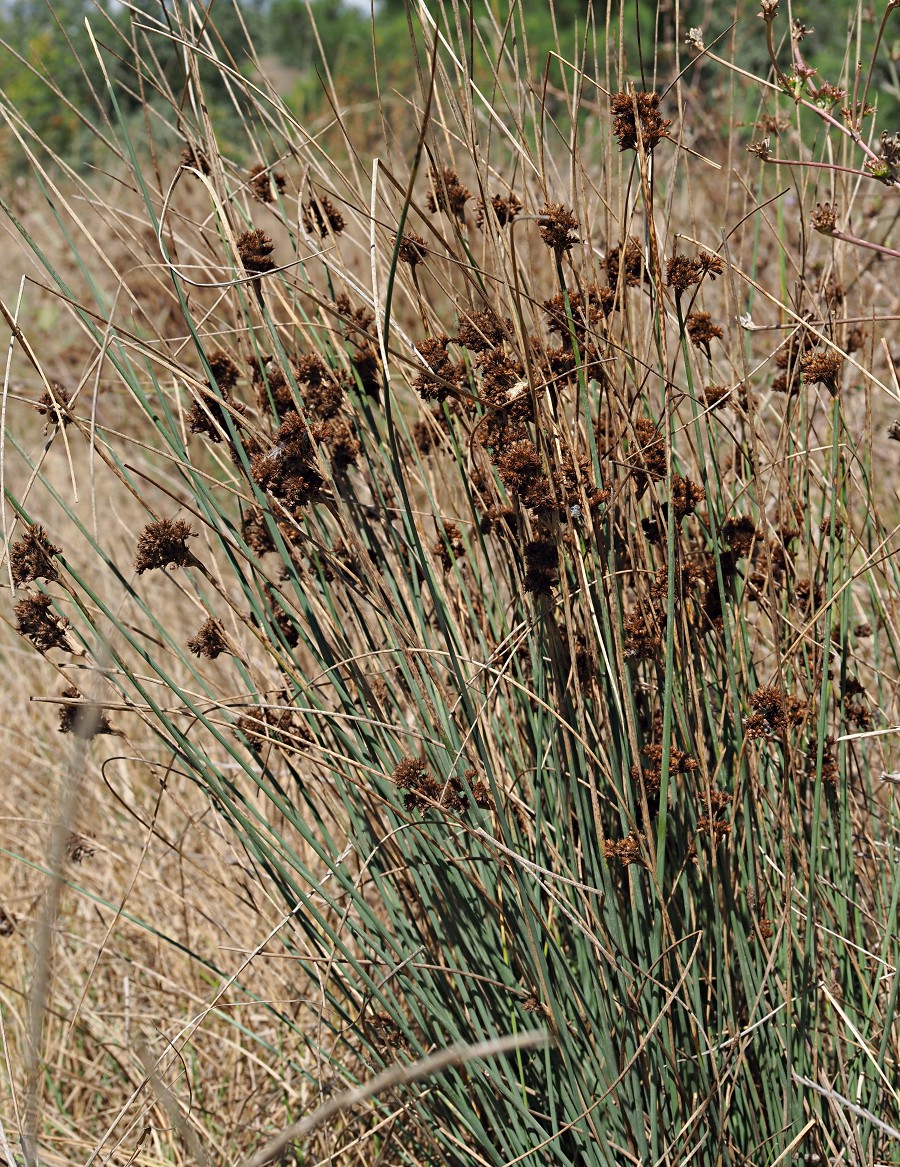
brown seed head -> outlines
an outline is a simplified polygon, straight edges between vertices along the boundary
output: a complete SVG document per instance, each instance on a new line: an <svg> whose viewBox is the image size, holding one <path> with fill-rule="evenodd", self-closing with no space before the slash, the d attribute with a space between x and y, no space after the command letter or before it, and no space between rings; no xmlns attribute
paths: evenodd
<svg viewBox="0 0 900 1167"><path fill-rule="evenodd" d="M693 344L697 347L703 347L709 353L709 346L712 339L724 337L722 327L713 325L711 315L707 312L694 312L689 315L687 322L687 331Z"/></svg>
<svg viewBox="0 0 900 1167"><path fill-rule="evenodd" d="M524 548L525 567L524 588L526 592L536 595L549 595L559 582L558 555L556 546L553 540L543 537L527 543Z"/></svg>
<svg viewBox="0 0 900 1167"><path fill-rule="evenodd" d="M638 150L638 126L644 152L650 153L660 141L668 137L667 131L672 122L660 116L658 110L661 96L654 92L639 91L633 94L626 92L614 93L611 98L611 110L613 117L613 131L618 140L620 150Z"/></svg>
<svg viewBox="0 0 900 1167"><path fill-rule="evenodd" d="M21 539L15 542L10 551L10 564L13 583L17 586L41 579L51 582L58 580L59 575L52 561L54 555L60 554L61 548L50 543L42 526L36 524L27 528Z"/></svg>
<svg viewBox="0 0 900 1167"><path fill-rule="evenodd" d="M48 595L39 593L19 600L14 607L14 613L17 619L17 631L30 640L40 652L44 653L53 648L69 649L66 633L68 622L63 618L54 614L52 610L52 598Z"/></svg>
<svg viewBox="0 0 900 1167"><path fill-rule="evenodd" d="M83 740L90 740L99 735L120 735L112 728L108 719L96 706L85 703L80 705L61 705L59 719L59 732L65 734L71 733ZM71 700L77 700L82 696L75 687L70 686L62 691L61 697Z"/></svg>
<svg viewBox="0 0 900 1167"><path fill-rule="evenodd" d="M345 227L345 221L342 215L327 196L322 195L312 198L302 205L302 225L308 235L316 234L323 239L330 234L336 237L342 233Z"/></svg>
<svg viewBox="0 0 900 1167"><path fill-rule="evenodd" d="M547 202L540 213L543 219L540 228L541 239L555 254L558 259L579 242L577 231L579 224L572 211L561 204Z"/></svg>
<svg viewBox="0 0 900 1167"><path fill-rule="evenodd" d="M263 164L257 164L250 169L248 176L248 182L252 195L256 200L266 204L274 202L276 195L283 194L286 186L286 180L284 174L272 171Z"/></svg>
<svg viewBox="0 0 900 1167"><path fill-rule="evenodd" d="M434 167L431 172L431 190L427 196L426 205L430 212L435 213L442 211L450 214L461 222L465 222L465 204L472 196L471 191L462 184L456 171L450 167L439 170Z"/></svg>
<svg viewBox="0 0 900 1167"><path fill-rule="evenodd" d="M514 193L510 193L509 197L505 198L499 194L492 197L489 204L495 219L501 228L511 222L521 213L523 206L520 200ZM476 223L479 228L483 227L487 217L484 201L479 200L476 216Z"/></svg>
<svg viewBox="0 0 900 1167"><path fill-rule="evenodd" d="M71 395L67 389L58 381L52 380L49 383L49 389L44 392L38 402L37 409L39 414L48 418L48 425L51 423L62 427L67 426L71 423L72 419L68 412Z"/></svg>
<svg viewBox="0 0 900 1167"><path fill-rule="evenodd" d="M398 258L412 268L424 262L427 257L427 249L426 240L414 232L408 232L403 236L398 249Z"/></svg>
<svg viewBox="0 0 900 1167"><path fill-rule="evenodd" d="M270 237L260 229L254 229L243 232L237 239L238 253L239 258L246 272L250 274L262 274L273 270L276 266L271 254L274 249L274 245Z"/></svg>
<svg viewBox="0 0 900 1167"><path fill-rule="evenodd" d="M800 360L800 369L803 381L807 384L822 384L835 396L839 389L839 378L843 363L842 354L832 349L822 352L813 352Z"/></svg>
<svg viewBox="0 0 900 1167"><path fill-rule="evenodd" d="M148 570L165 568L170 564L181 566L187 566L195 560L187 545L187 539L194 535L189 523L183 520L164 519L147 525L141 533L138 539L134 563L134 569L138 575Z"/></svg>
<svg viewBox="0 0 900 1167"><path fill-rule="evenodd" d="M814 230L818 232L829 236L833 234L836 228L836 206L829 203L818 203L816 209L811 218L811 224Z"/></svg>
<svg viewBox="0 0 900 1167"><path fill-rule="evenodd" d="M231 652L224 636L221 624L211 617L203 623L194 636L187 641L187 647L194 654L212 660L225 652Z"/></svg>

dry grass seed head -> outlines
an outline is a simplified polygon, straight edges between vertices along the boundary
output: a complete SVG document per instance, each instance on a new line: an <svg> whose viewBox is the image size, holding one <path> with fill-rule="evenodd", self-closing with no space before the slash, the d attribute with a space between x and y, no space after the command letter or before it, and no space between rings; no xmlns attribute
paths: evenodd
<svg viewBox="0 0 900 1167"><path fill-rule="evenodd" d="M188 640L186 645L189 650L196 655L213 661L222 653L231 652L224 636L221 624L215 619L211 617L203 623L195 634Z"/></svg>
<svg viewBox="0 0 900 1167"><path fill-rule="evenodd" d="M61 548L50 543L42 525L36 524L27 528L21 538L14 543L10 551L10 564L13 583L18 586L40 579L53 582L59 579L59 575L52 561L52 557L61 553Z"/></svg>
<svg viewBox="0 0 900 1167"><path fill-rule="evenodd" d="M493 196L488 205L494 216L489 215L483 200L479 200L476 215L476 224L479 228L483 228L487 220L494 218L500 227L504 227L515 219L523 211L523 204L515 193L511 192L508 198L498 194Z"/></svg>
<svg viewBox="0 0 900 1167"><path fill-rule="evenodd" d="M262 274L273 270L276 265L270 254L274 251L273 241L266 233L259 229L252 229L242 233L237 239L238 253L239 258L246 272L250 274Z"/></svg>
<svg viewBox="0 0 900 1167"><path fill-rule="evenodd" d="M61 706L59 718L59 733L71 734L83 740L90 740L99 735L118 735L111 725L107 717L94 706L86 703L82 705L65 704ZM61 697L74 701L81 699L81 695L75 686L69 686L62 691Z"/></svg>
<svg viewBox="0 0 900 1167"><path fill-rule="evenodd" d="M622 91L611 95L611 110L613 117L613 132L618 141L620 151L638 150L638 125L644 152L650 153L660 141L667 137L671 120L663 119L658 111L661 96L654 92L638 91L633 94Z"/></svg>
<svg viewBox="0 0 900 1167"><path fill-rule="evenodd" d="M69 649L66 631L69 622L52 611L53 601L49 595L39 593L22 599L15 604L14 611L17 621L17 632L29 639L40 653L45 653L53 648Z"/></svg>
<svg viewBox="0 0 900 1167"><path fill-rule="evenodd" d="M319 195L302 204L302 225L308 235L317 235L323 239L330 235L336 237L342 234L345 227L345 218L326 195Z"/></svg>
<svg viewBox="0 0 900 1167"><path fill-rule="evenodd" d="M57 381L51 380L49 384L50 388L44 391L36 407L39 414L48 418L48 425L53 424L64 427L69 425L73 419L68 413L71 395L67 388Z"/></svg>
<svg viewBox="0 0 900 1167"><path fill-rule="evenodd" d="M170 565L187 566L195 560L187 545L188 538L196 535L186 520L163 519L149 524L143 530L138 538L134 562L134 569L139 576L148 570L163 569Z"/></svg>
<svg viewBox="0 0 900 1167"><path fill-rule="evenodd" d="M409 267L414 268L425 261L427 257L427 248L426 239L414 232L405 232L400 242L397 253L400 261L406 263ZM396 243L396 236L393 241Z"/></svg>
<svg viewBox="0 0 900 1167"><path fill-rule="evenodd" d="M261 163L253 166L248 173L248 182L252 195L257 201L267 204L274 202L276 197L284 193L286 186L286 180L283 173L271 171L268 167Z"/></svg>
<svg viewBox="0 0 900 1167"><path fill-rule="evenodd" d="M540 234L543 241L555 254L558 259L580 242L576 233L579 226L578 220L570 209L561 204L546 202L540 214L544 221L540 224Z"/></svg>
<svg viewBox="0 0 900 1167"><path fill-rule="evenodd" d="M465 222L465 204L472 196L472 192L461 183L458 173L452 168L431 169L431 189L427 197L426 206L431 213L446 212L461 222Z"/></svg>

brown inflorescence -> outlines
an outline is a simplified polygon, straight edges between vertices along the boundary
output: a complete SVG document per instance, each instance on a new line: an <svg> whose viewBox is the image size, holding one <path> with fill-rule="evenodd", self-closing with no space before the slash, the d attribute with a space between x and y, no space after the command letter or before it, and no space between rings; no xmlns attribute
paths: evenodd
<svg viewBox="0 0 900 1167"><path fill-rule="evenodd" d="M538 511L546 509L552 505L552 498L549 479L544 470L540 454L532 441L526 438L512 442L495 460L500 478L508 492L520 500L527 509Z"/></svg>
<svg viewBox="0 0 900 1167"><path fill-rule="evenodd" d="M829 236L833 234L836 228L836 206L829 203L817 203L815 212L813 212L811 219L811 224L814 230L818 232Z"/></svg>
<svg viewBox="0 0 900 1167"><path fill-rule="evenodd" d="M66 841L66 854L71 861L79 865L86 859L92 858L96 853L89 837L83 836L76 831L70 832Z"/></svg>
<svg viewBox="0 0 900 1167"><path fill-rule="evenodd" d="M231 359L228 354L221 350L216 350L207 357L207 362L212 376L212 380L223 394L229 394L235 387L240 374L238 367Z"/></svg>
<svg viewBox="0 0 900 1167"><path fill-rule="evenodd" d="M453 362L446 349L451 340L446 333L417 342L415 348L429 367L418 372L414 381L414 386L424 401L443 401L452 391L452 386L463 387L467 380L467 371L465 362Z"/></svg>
<svg viewBox="0 0 900 1167"><path fill-rule="evenodd" d="M262 510L258 508L251 508L244 516L242 526L243 537L247 545L255 554L259 556L275 550L275 543Z"/></svg>
<svg viewBox="0 0 900 1167"><path fill-rule="evenodd" d="M195 401L187 416L188 429L194 434L204 434L216 444L229 434L226 417L230 416L234 426L240 424L240 417L245 414L246 408L242 403L231 401L230 389L237 380L238 370L226 355L219 353L210 358L210 365L213 371L215 383L208 391L203 391L200 400ZM221 400L215 394L215 386L219 389Z"/></svg>
<svg viewBox="0 0 900 1167"><path fill-rule="evenodd" d="M535 595L549 595L559 582L558 552L553 540L545 537L541 537L524 544L525 573L523 585L526 592Z"/></svg>
<svg viewBox="0 0 900 1167"><path fill-rule="evenodd" d="M621 840L615 841L608 839L603 844L605 857L608 863L615 859L623 866L636 865L644 865L645 861L642 854L642 846L645 837L639 832L635 830Z"/></svg>
<svg viewBox="0 0 900 1167"><path fill-rule="evenodd" d="M512 321L507 318L501 319L493 309L488 307L462 322L454 339L456 343L474 352L482 353L494 350L505 341L506 337L512 332L513 326Z"/></svg>
<svg viewBox="0 0 900 1167"><path fill-rule="evenodd" d="M649 153L662 140L668 137L669 119L663 119L658 111L661 98L659 94L654 92L638 91L633 94L623 91L611 95L611 110L613 117L613 131L619 143L620 150L638 150L638 127L644 152Z"/></svg>
<svg viewBox="0 0 900 1167"><path fill-rule="evenodd" d="M237 240L238 256L247 274L262 274L273 270L276 266L271 254L274 249L274 245L270 237L260 229L252 229L242 233Z"/></svg>
<svg viewBox="0 0 900 1167"><path fill-rule="evenodd" d="M65 734L71 733L82 740L89 740L99 735L118 735L111 725L107 717L95 706L86 703L82 705L61 705L59 719L59 732ZM75 686L69 686L60 694L65 699L75 701L82 697Z"/></svg>
<svg viewBox="0 0 900 1167"><path fill-rule="evenodd" d="M630 772L633 783L638 784L642 775L646 794L655 797L661 789L662 773L663 747L659 744L652 744L643 748L640 753L647 759L649 764L633 765ZM669 770L670 776L691 774L698 769L698 762L690 755L674 747L670 747Z"/></svg>
<svg viewBox="0 0 900 1167"><path fill-rule="evenodd" d="M822 384L833 396L839 392L839 379L843 363L843 356L832 348L823 352L813 352L802 358L800 362L800 370L803 382L807 384Z"/></svg>
<svg viewBox="0 0 900 1167"><path fill-rule="evenodd" d="M540 235L543 241L555 254L558 259L566 252L572 249L579 241L577 234L579 223L573 212L562 204L546 202L542 208L541 215Z"/></svg>
<svg viewBox="0 0 900 1167"><path fill-rule="evenodd" d="M443 784L428 773L424 759L403 758L393 770L392 779L397 788L404 792L404 806L408 811L438 808L458 814L464 813L470 805L463 781L456 775ZM486 809L492 805L489 791L484 781L473 782L477 771L470 769L464 773L469 783L474 804L480 808Z"/></svg>
<svg viewBox="0 0 900 1167"><path fill-rule="evenodd" d="M728 548L736 558L743 558L749 555L754 544L761 537L753 520L747 516L735 516L726 520L722 527L722 535Z"/></svg>
<svg viewBox="0 0 900 1167"><path fill-rule="evenodd" d="M775 365L784 371L773 380L772 387L775 391L793 394L798 391L800 383L800 371L802 359L815 345L816 339L813 333L805 326L801 326L793 332L786 342L779 349L775 356Z"/></svg>
<svg viewBox="0 0 900 1167"><path fill-rule="evenodd" d="M498 194L493 196L487 205L493 212L493 217L500 227L504 227L515 219L522 211L523 205L517 195L511 192L507 198ZM479 228L483 228L486 221L489 217L484 200L479 200L476 216L476 223Z"/></svg>
<svg viewBox="0 0 900 1167"><path fill-rule="evenodd" d="M268 706L254 707L252 712L242 715L238 720L234 728L248 739L252 747L257 749L262 745L276 745L284 749L298 751L309 745L309 741L299 731L293 712L290 708L279 709Z"/></svg>
<svg viewBox="0 0 900 1167"><path fill-rule="evenodd" d="M248 183L253 197L263 203L268 204L274 201L276 196L284 193L286 186L286 180L284 174L272 171L262 163L252 166L248 174Z"/></svg>
<svg viewBox="0 0 900 1167"><path fill-rule="evenodd" d="M325 363L315 353L297 357L293 363L295 378L302 389L303 404L308 414L322 420L327 420L336 416L342 407L345 395L344 388Z"/></svg>
<svg viewBox="0 0 900 1167"><path fill-rule="evenodd" d="M215 619L210 617L203 623L195 634L187 642L188 649L197 656L212 660L216 659L222 653L230 652L221 624Z"/></svg>
<svg viewBox="0 0 900 1167"><path fill-rule="evenodd" d="M67 389L58 381L52 380L49 383L49 389L44 392L38 402L37 410L40 415L48 418L48 424L53 424L64 427L69 425L72 420L68 412L71 395Z"/></svg>
<svg viewBox="0 0 900 1167"><path fill-rule="evenodd" d="M639 660L644 659L651 659L656 656L661 646L661 636L647 615L640 611L633 611L625 616L623 620L623 626L625 634L624 643L624 654L626 658Z"/></svg>
<svg viewBox="0 0 900 1167"><path fill-rule="evenodd" d="M134 569L138 575L148 570L165 568L170 564L181 566L187 566L194 562L194 557L187 545L187 539L195 534L186 520L161 519L160 521L148 524L142 531L138 539L134 562Z"/></svg>
<svg viewBox="0 0 900 1167"><path fill-rule="evenodd" d="M533 406L531 394L527 390L525 367L520 359L498 346L479 355L478 363L482 376L482 396L486 403L493 408L508 406L504 413L505 420L530 421L533 416Z"/></svg>
<svg viewBox="0 0 900 1167"><path fill-rule="evenodd" d="M666 284L680 297L690 286L699 284L706 274L713 280L724 271L721 257L708 252L702 252L692 259L676 253L668 260L666 272Z"/></svg>
<svg viewBox="0 0 900 1167"><path fill-rule="evenodd" d="M708 355L711 339L723 338L723 328L712 323L711 315L707 312L695 312L690 314L687 320L687 331L693 345L704 348Z"/></svg>
<svg viewBox="0 0 900 1167"><path fill-rule="evenodd" d="M248 358L248 365L250 369L252 385L255 391L259 411L267 415L273 408L280 419L297 407L285 373L270 356L264 354Z"/></svg>
<svg viewBox="0 0 900 1167"><path fill-rule="evenodd" d="M431 213L442 211L452 215L461 222L465 222L465 204L472 196L472 192L461 183L458 173L453 168L433 168L431 172L431 189L427 197L426 206Z"/></svg>
<svg viewBox="0 0 900 1167"><path fill-rule="evenodd" d="M17 632L29 639L40 652L44 653L53 648L69 649L66 631L69 623L62 617L55 615L52 610L53 601L51 597L41 592L18 601L13 608L17 621Z"/></svg>
<svg viewBox="0 0 900 1167"><path fill-rule="evenodd" d="M181 151L180 160L182 166L194 168L198 170L205 176L209 176L211 172L210 162L206 154L201 150L196 150L192 145L188 145Z"/></svg>
<svg viewBox="0 0 900 1167"><path fill-rule="evenodd" d="M316 234L323 239L329 235L338 236L342 233L345 227L345 221L343 216L328 197L323 194L312 198L308 201L302 204L302 225L308 235Z"/></svg>
<svg viewBox="0 0 900 1167"><path fill-rule="evenodd" d="M427 257L427 250L426 239L414 232L410 231L404 234L399 244L397 252L399 260L412 268L424 262Z"/></svg>
<svg viewBox="0 0 900 1167"><path fill-rule="evenodd" d="M324 481L314 463L314 449L310 433L306 424L297 412L291 412L275 433L273 446L266 452L258 454L251 460L251 475L259 488L272 494L290 510L305 506L319 495Z"/></svg>
<svg viewBox="0 0 900 1167"><path fill-rule="evenodd" d="M318 442L326 444L329 448L332 467L336 470L343 471L356 463L361 451L361 444L353 430L350 423L342 418L330 418L326 420L314 423L311 428L312 437Z"/></svg>
<svg viewBox="0 0 900 1167"><path fill-rule="evenodd" d="M779 686L763 686L750 696L748 703L753 712L747 720L745 726L748 738L757 739L786 732L789 727L801 724L806 716L806 704L798 698L788 695Z"/></svg>
<svg viewBox="0 0 900 1167"><path fill-rule="evenodd" d="M559 293L542 303L546 315L548 332L559 334L562 345L568 349L572 347L573 335L580 348L585 348L589 337L599 323L606 318L613 309L615 297L611 289L591 283L584 293L577 291Z"/></svg>
<svg viewBox="0 0 900 1167"><path fill-rule="evenodd" d="M60 553L62 549L50 543L42 525L35 524L27 528L21 538L13 543L10 553L10 567L14 585L19 586L41 578L52 583L60 578L58 572L51 558Z"/></svg>
<svg viewBox="0 0 900 1167"><path fill-rule="evenodd" d="M624 287L639 287L642 281L650 280L639 240L632 235L624 244L611 248L604 262L610 287L615 288L621 280Z"/></svg>
<svg viewBox="0 0 900 1167"><path fill-rule="evenodd" d="M705 834L710 836L716 845L722 842L732 831L732 825L728 820L712 818L707 815L698 819L697 828L699 834Z"/></svg>
<svg viewBox="0 0 900 1167"><path fill-rule="evenodd" d="M643 472L638 483L638 496L642 495L646 487L648 479L660 479L666 475L666 455L664 442L652 420L646 417L636 419L634 426L637 448L633 465Z"/></svg>
<svg viewBox="0 0 900 1167"><path fill-rule="evenodd" d="M707 406L711 409L717 409L721 408L728 403L730 391L726 385L710 386L705 387L704 396Z"/></svg>
<svg viewBox="0 0 900 1167"><path fill-rule="evenodd" d="M447 522L443 526L443 531L434 546L434 550L441 560L443 570L446 574L451 570L456 560L465 556L465 547L460 529L456 524Z"/></svg>
<svg viewBox="0 0 900 1167"><path fill-rule="evenodd" d="M676 518L680 521L686 517L695 513L697 507L706 497L704 488L688 478L676 474L672 475L672 508Z"/></svg>

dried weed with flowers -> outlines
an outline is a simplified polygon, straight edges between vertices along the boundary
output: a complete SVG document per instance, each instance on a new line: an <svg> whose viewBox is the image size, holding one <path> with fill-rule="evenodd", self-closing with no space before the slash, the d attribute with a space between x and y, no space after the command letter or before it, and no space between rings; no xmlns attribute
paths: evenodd
<svg viewBox="0 0 900 1167"><path fill-rule="evenodd" d="M40 279L81 346L77 359L30 342L25 300L13 335L5 460L8 617L16 659L90 774L98 824L66 889L53 944L72 962L78 902L105 914L106 939L84 949L144 980L87 1031L78 998L50 1002L44 1028L65 1034L45 1066L17 1010L4 1022L10 1069L48 1146L180 1163L182 1134L194 1157L235 1163L329 1093L448 1046L547 1026L554 1045L400 1084L316 1132L297 1154L319 1163L603 1163L894 1162L892 1078L900 1047L894 996L896 814L900 672L897 462L896 254L889 237L900 189L900 149L879 70L819 77L814 35L764 0L761 20L739 32L766 63L752 112L723 121L730 73L748 82L716 28L682 30L680 10L659 14L663 44L652 72L626 36L618 47L580 26L578 64L560 41L533 76L514 4L508 26L438 4L408 10L421 88L385 86L371 110L329 88L329 116L303 125L256 81L227 68L247 140L234 157L212 131L199 85L218 50L173 17L164 42L203 46L203 67L178 80L165 128L185 154L114 148L117 196L100 205L103 168L67 171L52 204L78 254ZM145 833L128 855L159 844L191 910L142 923L144 951L118 965L112 948L137 918L120 896L89 883L105 852L116 851L125 815ZM191 1020L158 1017L140 1003L167 938L194 962L189 992L163 986ZM116 52L139 93L153 71L133 57L152 33L145 16ZM129 1086L118 1098L75 1086L92 1057ZM216 852L200 863L170 821L194 794L190 822ZM42 894L19 897L1 943L18 943ZM212 901L225 888L240 907L241 940ZM233 1100L241 1121L221 1122L211 1081ZM134 1083L158 1080L162 1120ZM106 110L97 150L121 132ZM141 1043L166 1069L148 1077ZM887 52L889 1L875 48ZM68 1100L86 1129L55 1112Z"/></svg>

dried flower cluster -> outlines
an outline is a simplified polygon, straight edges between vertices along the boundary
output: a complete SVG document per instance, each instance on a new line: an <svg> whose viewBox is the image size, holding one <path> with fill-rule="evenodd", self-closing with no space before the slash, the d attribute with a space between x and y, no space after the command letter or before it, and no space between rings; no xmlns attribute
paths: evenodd
<svg viewBox="0 0 900 1167"><path fill-rule="evenodd" d="M17 601L14 607L18 632L29 639L42 654L53 648L69 649L66 632L69 623L62 617L54 614L52 598L47 594L39 593Z"/></svg>
<svg viewBox="0 0 900 1167"><path fill-rule="evenodd" d="M747 736L752 739L765 738L786 733L790 727L802 724L806 718L807 706L801 699L787 694L779 686L764 686L750 696L748 704L753 712L747 719L745 725Z"/></svg>
<svg viewBox="0 0 900 1167"><path fill-rule="evenodd" d="M263 274L273 270L276 266L275 262L271 257L274 247L272 240L266 233L258 229L253 229L244 232L237 238L238 256L247 274Z"/></svg>
<svg viewBox="0 0 900 1167"><path fill-rule="evenodd" d="M301 216L303 228L308 235L317 235L324 240L329 235L337 237L345 230L345 218L326 195L318 195L303 203Z"/></svg>
<svg viewBox="0 0 900 1167"><path fill-rule="evenodd" d="M263 164L255 164L248 173L248 182L252 195L257 201L267 204L274 202L276 197L284 193L286 186L286 180L283 173L273 171Z"/></svg>
<svg viewBox="0 0 900 1167"><path fill-rule="evenodd" d="M59 578L58 572L52 560L53 556L61 554L61 548L51 544L42 526L36 524L27 528L22 537L14 543L10 551L10 565L13 582L17 587L41 579L52 583Z"/></svg>
<svg viewBox="0 0 900 1167"><path fill-rule="evenodd" d="M221 624L210 616L187 642L188 649L197 656L212 660L216 659L219 655L231 651L225 638Z"/></svg>
<svg viewBox="0 0 900 1167"><path fill-rule="evenodd" d="M611 110L613 117L613 131L618 141L620 150L637 150L640 145L645 153L650 153L660 141L668 137L669 119L663 119L659 113L660 95L654 92L638 91L633 93L625 92L614 93L611 98Z"/></svg>
<svg viewBox="0 0 900 1167"><path fill-rule="evenodd" d="M472 192L462 184L457 172L451 168L434 168L431 173L431 189L427 197L426 206L432 213L445 212L461 222L465 222L465 204L472 196Z"/></svg>
<svg viewBox="0 0 900 1167"><path fill-rule="evenodd" d="M487 210L483 200L479 200L476 216L476 224L482 229L487 221L494 219L501 228L506 226L514 220L523 210L523 204L516 194L511 192L507 198L498 194L492 197L488 205L493 213L492 217Z"/></svg>
<svg viewBox="0 0 900 1167"><path fill-rule="evenodd" d="M40 397L37 407L37 412L42 416L47 416L47 426L51 424L61 427L68 426L72 420L69 411L71 395L67 388L58 381L52 380L48 382L49 387Z"/></svg>
<svg viewBox="0 0 900 1167"><path fill-rule="evenodd" d="M195 534L187 521L164 519L148 524L143 530L138 538L134 562L134 569L139 575L149 570L164 569L171 564L182 567L188 566L194 562L194 557L187 544L187 540Z"/></svg>
<svg viewBox="0 0 900 1167"><path fill-rule="evenodd" d="M706 252L702 252L693 258L676 253L667 261L666 282L679 298L689 287L699 284L706 275L713 280L724 271L722 261L719 256Z"/></svg>
<svg viewBox="0 0 900 1167"><path fill-rule="evenodd" d="M645 844L644 836L639 831L632 831L629 835L618 841L608 839L604 841L604 854L608 863L615 860L625 867L632 865L644 865L643 848Z"/></svg>
<svg viewBox="0 0 900 1167"><path fill-rule="evenodd" d="M579 242L577 232L579 224L571 210L558 203L545 203L541 213L542 220L540 228L540 234L543 241L555 254L558 259Z"/></svg>
<svg viewBox="0 0 900 1167"><path fill-rule="evenodd" d="M114 735L119 736L117 731L113 729L107 717L94 705L83 701L77 688L68 685L61 694L67 703L60 706L59 725L59 733L71 734L83 740L90 740L99 735ZM81 702L80 704L72 704L68 702Z"/></svg>
<svg viewBox="0 0 900 1167"><path fill-rule="evenodd" d="M428 773L426 763L421 759L403 758L395 768L392 777L395 786L404 793L403 802L408 811L424 811L437 808L461 815L470 807L470 801L461 778L454 776L442 784ZM475 781L476 770L467 770L465 774L475 806L486 810L492 806L490 793L484 781Z"/></svg>

